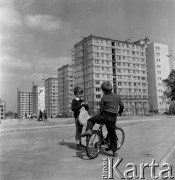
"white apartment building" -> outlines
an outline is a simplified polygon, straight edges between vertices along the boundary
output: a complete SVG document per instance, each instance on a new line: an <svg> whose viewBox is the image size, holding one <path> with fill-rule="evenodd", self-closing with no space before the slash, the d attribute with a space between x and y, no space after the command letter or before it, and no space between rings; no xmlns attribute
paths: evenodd
<svg viewBox="0 0 175 180"><path fill-rule="evenodd" d="M24 92L17 90L17 111L18 117L25 117L32 116L33 114L33 93L31 92Z"/></svg>
<svg viewBox="0 0 175 180"><path fill-rule="evenodd" d="M74 81L75 77L74 73L74 65L65 65L60 68L59 68L57 72L58 72L58 99L59 113L63 116L73 116L73 111L72 113L71 106L72 100L74 97Z"/></svg>
<svg viewBox="0 0 175 180"><path fill-rule="evenodd" d="M40 110L43 111L45 110L45 87L41 87L37 85L34 85L32 90L33 94L33 114L34 116L38 116L38 114Z"/></svg>
<svg viewBox="0 0 175 180"><path fill-rule="evenodd" d="M168 45L163 44L159 43L151 43L147 45L147 59L148 71L149 95L149 99L151 106L152 104L153 109L161 113L168 109L168 107L169 105L165 103L162 97L163 97L163 93L165 90L165 88L162 83L162 80L166 79L170 73L170 67L168 53Z"/></svg>
<svg viewBox="0 0 175 180"><path fill-rule="evenodd" d="M114 93L120 94L124 102L125 107L124 114L143 114L147 113L149 109L148 96L147 74L145 46L140 44L125 42L127 41L120 41L112 39L90 35L74 45L75 53L75 86L80 86L84 88L84 97L86 101L88 101L90 108L90 114L97 114L99 110L99 104L102 94L100 87L102 83L106 81L110 81L113 85L114 89Z"/></svg>
<svg viewBox="0 0 175 180"><path fill-rule="evenodd" d="M0 120L5 119L6 107L6 102L4 101L0 98Z"/></svg>
<svg viewBox="0 0 175 180"><path fill-rule="evenodd" d="M56 117L58 114L59 113L58 108L58 78L51 77L51 78L46 79L45 82L45 109L48 117Z"/></svg>

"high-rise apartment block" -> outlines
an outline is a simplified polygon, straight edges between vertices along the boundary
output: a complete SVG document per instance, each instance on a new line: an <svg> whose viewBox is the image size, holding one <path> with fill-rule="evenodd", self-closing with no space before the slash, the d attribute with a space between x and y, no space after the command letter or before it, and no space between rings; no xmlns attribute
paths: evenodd
<svg viewBox="0 0 175 180"><path fill-rule="evenodd" d="M17 111L18 117L25 117L32 116L33 114L33 93L31 92L24 92L17 90Z"/></svg>
<svg viewBox="0 0 175 180"><path fill-rule="evenodd" d="M150 103L153 108L153 110L155 110L161 113L166 111L167 110L169 105L166 104L163 99L163 93L165 90L165 88L163 84L162 85L162 80L166 79L170 73L170 66L168 54L169 53L168 46L168 45L157 43L151 43L147 45L147 55L148 73L149 93L149 99Z"/></svg>
<svg viewBox="0 0 175 180"><path fill-rule="evenodd" d="M74 85L74 81L75 77L74 73L75 73L74 69L74 65L65 65L58 69L58 99L59 113L63 116L72 116L73 114L71 108L71 103L74 96L74 91L73 93Z"/></svg>
<svg viewBox="0 0 175 180"><path fill-rule="evenodd" d="M5 119L6 107L6 102L4 101L0 98L0 120Z"/></svg>
<svg viewBox="0 0 175 180"><path fill-rule="evenodd" d="M114 93L120 94L124 102L125 108L125 114L143 114L147 112L149 108L148 97L147 71L146 60L146 55L145 46L137 43L131 43L124 41L120 41L112 39L90 35L74 45L75 53L75 85L83 87L84 91L84 96L85 100L89 102L90 110L90 114L97 114L99 109L99 104L102 94L100 87L102 83L106 81L110 81L113 85L114 89Z"/></svg>
<svg viewBox="0 0 175 180"><path fill-rule="evenodd" d="M33 96L33 114L34 116L38 116L38 114L40 110L43 111L45 110L45 87L41 87L37 85L33 85L33 90L32 88Z"/></svg>
<svg viewBox="0 0 175 180"><path fill-rule="evenodd" d="M56 117L58 114L59 113L58 108L58 78L54 78L52 77L45 80L45 109L48 117Z"/></svg>

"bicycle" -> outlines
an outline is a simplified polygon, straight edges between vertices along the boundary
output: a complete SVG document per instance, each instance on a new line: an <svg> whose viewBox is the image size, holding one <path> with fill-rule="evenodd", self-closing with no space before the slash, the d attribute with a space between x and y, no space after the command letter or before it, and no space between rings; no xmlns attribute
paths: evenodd
<svg viewBox="0 0 175 180"><path fill-rule="evenodd" d="M102 146L110 147L110 142L108 134L107 134L105 138L103 135L102 129L104 125L105 124L101 124L98 130L92 130L92 134L90 136L86 135L86 150L87 156L91 159L95 159L99 154L101 150ZM117 150L119 150L122 146L124 142L125 138L125 134L122 128L116 126L116 132L118 139L116 139L117 143Z"/></svg>

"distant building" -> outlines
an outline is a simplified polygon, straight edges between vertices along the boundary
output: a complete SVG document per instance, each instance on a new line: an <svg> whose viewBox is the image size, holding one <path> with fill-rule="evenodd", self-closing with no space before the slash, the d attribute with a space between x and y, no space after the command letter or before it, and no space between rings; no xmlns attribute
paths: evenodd
<svg viewBox="0 0 175 180"><path fill-rule="evenodd" d="M0 98L0 120L5 119L6 107L6 102L4 101Z"/></svg>
<svg viewBox="0 0 175 180"><path fill-rule="evenodd" d="M33 114L33 93L31 92L25 92L17 90L17 111L18 117L25 117L32 116Z"/></svg>
<svg viewBox="0 0 175 180"><path fill-rule="evenodd" d="M59 113L58 108L58 78L54 78L52 77L45 80L45 109L48 117L56 117L58 114Z"/></svg>
<svg viewBox="0 0 175 180"><path fill-rule="evenodd" d="M37 85L33 85L33 90L32 88L33 96L33 115L38 116L39 110L44 111L45 109L45 88L43 87L41 87Z"/></svg>
<svg viewBox="0 0 175 180"><path fill-rule="evenodd" d="M75 86L79 86L83 87L84 91L84 97L86 101L88 101L90 108L90 114L97 114L99 110L99 103L102 96L102 92L100 87L102 83L106 81L110 81L113 85L114 89L114 93L120 94L124 102L125 107L124 112L126 114L143 114L147 113L149 109L148 96L147 72L146 61L146 55L145 46L139 43L132 43L125 41L123 41L90 35L74 45L75 53Z"/></svg>
<svg viewBox="0 0 175 180"><path fill-rule="evenodd" d="M73 113L71 109L71 103L74 96L74 91L73 93L74 85L75 74L74 71L74 66L72 65L65 65L58 69L58 99L59 113L64 116L72 116L73 114Z"/></svg>
<svg viewBox="0 0 175 180"><path fill-rule="evenodd" d="M164 44L158 43L151 43L147 45L147 51L146 49L147 55L148 75L149 91L149 99L150 103L153 108L153 110L157 111L161 113L167 111L169 107L169 106L163 99L163 93L165 90L165 88L162 82L162 80L167 79L170 73L170 64L169 57L167 56L169 52L168 47L169 46Z"/></svg>

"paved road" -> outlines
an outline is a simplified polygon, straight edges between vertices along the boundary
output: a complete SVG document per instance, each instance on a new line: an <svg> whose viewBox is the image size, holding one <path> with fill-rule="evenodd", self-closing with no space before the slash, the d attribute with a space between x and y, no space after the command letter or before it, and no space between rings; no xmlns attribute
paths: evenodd
<svg viewBox="0 0 175 180"><path fill-rule="evenodd" d="M62 123L56 123L53 121L46 123L41 122L40 124L32 121L28 122L25 123L1 124L1 166L0 168L1 180L67 180L71 179L92 180L90 179L98 180L102 179L102 162L103 158L108 158L112 159L111 154L103 151L96 159L90 160L86 155L85 151L77 151L74 141L75 128L73 123L66 124ZM120 171L125 172L127 163L132 163L136 165L137 168L140 163L151 163L154 158L157 163L163 163L166 161L171 164L174 177L175 175L175 160L173 156L175 145L175 118L159 117L154 116L154 117L135 118L131 120L122 118L118 122L119 126L124 129L126 136L125 143L121 150L118 151L118 158L123 159L119 167ZM145 171L145 179L150 179L150 170L148 167ZM114 179L119 179L118 176L114 172ZM115 157L114 161L118 159Z"/></svg>

